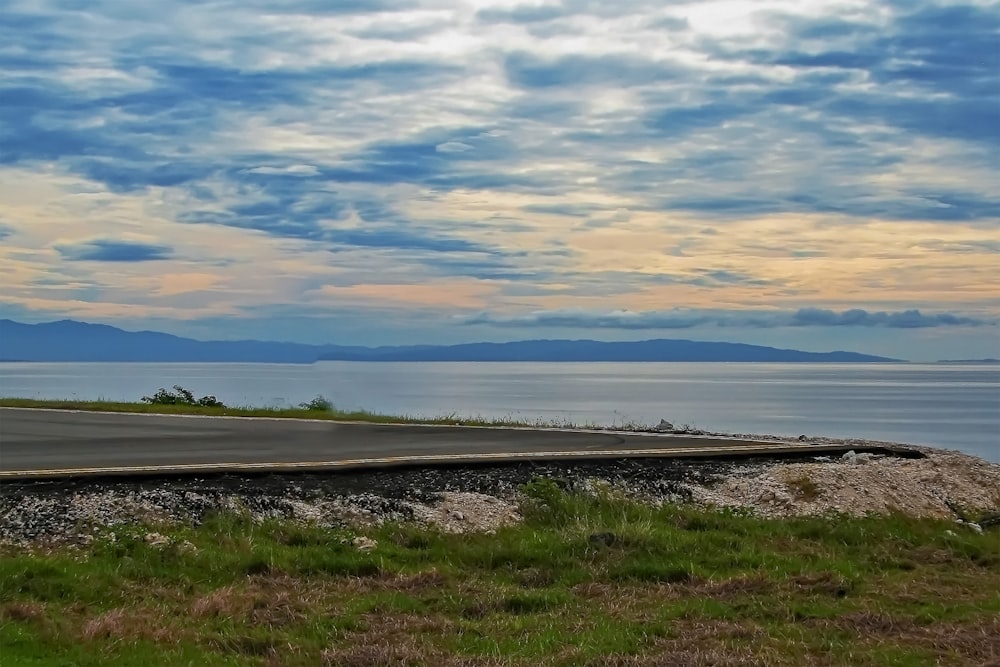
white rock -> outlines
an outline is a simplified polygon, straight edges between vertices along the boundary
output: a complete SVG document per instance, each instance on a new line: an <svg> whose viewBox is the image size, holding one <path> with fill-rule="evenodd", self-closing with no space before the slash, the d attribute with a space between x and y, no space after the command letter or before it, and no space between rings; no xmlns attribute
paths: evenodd
<svg viewBox="0 0 1000 667"><path fill-rule="evenodd" d="M166 546L170 543L170 538L159 533L151 532L144 535L144 541L148 544L156 548L162 548Z"/></svg>
<svg viewBox="0 0 1000 667"><path fill-rule="evenodd" d="M373 539L363 536L357 536L352 541L352 545L360 551L366 552L373 550L377 547L377 542Z"/></svg>

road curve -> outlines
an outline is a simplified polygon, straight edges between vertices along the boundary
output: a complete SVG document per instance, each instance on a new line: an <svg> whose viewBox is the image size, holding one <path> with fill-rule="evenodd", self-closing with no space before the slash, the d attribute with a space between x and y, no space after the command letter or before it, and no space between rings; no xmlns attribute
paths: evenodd
<svg viewBox="0 0 1000 667"><path fill-rule="evenodd" d="M35 476L144 473L179 471L225 471L318 469L360 465L512 458L563 458L620 456L709 455L726 451L820 448L691 436L540 429L524 429L356 423L313 420L208 417L0 408L0 479Z"/></svg>

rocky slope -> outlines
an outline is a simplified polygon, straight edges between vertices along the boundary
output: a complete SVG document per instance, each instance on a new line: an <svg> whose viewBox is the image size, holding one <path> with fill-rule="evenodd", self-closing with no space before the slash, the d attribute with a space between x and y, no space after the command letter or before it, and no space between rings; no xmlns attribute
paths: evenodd
<svg viewBox="0 0 1000 667"><path fill-rule="evenodd" d="M838 457L819 456L796 460L756 459L750 461L682 460L632 460L537 464L525 463L457 468L401 469L334 475L219 476L205 479L86 480L4 484L0 489L0 542L23 546L88 541L92 536L122 524L200 521L208 512L243 511L256 520L275 518L334 526L374 524L389 521L415 521L455 532L490 531L518 520L519 486L537 477L549 477L567 488L594 489L599 487L652 503L687 502L699 505L747 509L767 517L833 513L852 514L902 512L908 515L958 519L1000 511L1000 465L955 452L913 447L923 455L922 459L849 453ZM853 441L854 446L882 444Z"/></svg>

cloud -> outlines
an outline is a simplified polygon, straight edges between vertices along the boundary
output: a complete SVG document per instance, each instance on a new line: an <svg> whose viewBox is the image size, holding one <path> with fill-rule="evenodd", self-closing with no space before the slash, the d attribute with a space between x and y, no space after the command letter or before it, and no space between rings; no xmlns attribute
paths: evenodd
<svg viewBox="0 0 1000 667"><path fill-rule="evenodd" d="M570 86L614 86L645 85L677 77L677 68L672 65L658 63L641 58L617 56L593 56L575 55L549 60L526 53L515 53L505 58L504 67L509 80L516 85L529 89L540 89Z"/></svg>
<svg viewBox="0 0 1000 667"><path fill-rule="evenodd" d="M567 161L591 159L612 186L661 211L686 210L731 216L770 212L831 212L898 219L977 220L1000 216L1000 204L986 183L987 170L964 189L873 185L886 166L920 159L902 133L996 145L997 52L992 47L1000 15L992 6L915 4L856 10L845 19L829 12L757 13L753 20L785 35L765 43L743 34L722 39L690 12L639 2L629 4L636 21L590 2L483 8L471 25L416 4L360 1L329 6L300 1L269 10L286 18L285 26L252 9L213 3L188 7L216 32L184 31L172 43L156 25L175 20L165 12L137 31L114 28L134 25L134 13L95 0L102 27L100 40L59 11L12 12L5 35L15 76L3 81L5 148L0 159L11 164L51 160L122 193L152 187L190 187L221 174L235 186L249 176L306 176L300 191L309 193L320 181L377 185L407 183L438 189L487 189L565 192L573 187L554 168L525 177L525 165L557 155ZM439 34L475 32L462 56L424 47L425 32L386 48L376 33L403 19ZM568 37L505 43L505 25L559 24ZM282 133L263 148L218 141L218 136L262 130ZM89 52L100 53L105 69L72 73L55 66ZM694 187L652 196L662 182L695 181ZM996 157L965 152L966 164L996 165ZM373 97L407 101L362 109L358 100ZM605 37L610 29L636 47L626 53ZM628 153L643 150L661 153L652 162L633 162ZM484 95L467 95L462 81L484 82ZM219 46L241 45L232 56L220 56ZM963 148L956 146L947 159L962 160ZM478 138L461 128L481 127ZM760 169L762 161L785 166Z"/></svg>
<svg viewBox="0 0 1000 667"><path fill-rule="evenodd" d="M459 153L467 151L473 148L471 145L458 141L448 141L437 145L435 148L437 152L444 153Z"/></svg>
<svg viewBox="0 0 1000 667"><path fill-rule="evenodd" d="M981 240L971 239L969 240L947 242L936 240L929 240L920 244L922 247L951 254L953 253L962 254L1000 254L1000 239L994 240Z"/></svg>
<svg viewBox="0 0 1000 667"><path fill-rule="evenodd" d="M520 5L510 8L495 8L480 10L477 14L477 18L484 23L502 23L527 24L551 21L566 16L568 10L560 4L544 4L540 5Z"/></svg>
<svg viewBox="0 0 1000 667"><path fill-rule="evenodd" d="M638 330L651 329L687 329L712 323L709 317L697 315L688 315L668 312L654 312L638 313L627 311L615 311L604 313L596 313L569 309L565 310L532 313L520 316L506 316L496 317L484 312L462 321L465 325L487 325L499 327L557 327Z"/></svg>
<svg viewBox="0 0 1000 667"><path fill-rule="evenodd" d="M73 243L57 244L56 249L66 260L75 261L120 262L130 263L162 260L171 258L173 251L170 246L109 239L95 239Z"/></svg>
<svg viewBox="0 0 1000 667"><path fill-rule="evenodd" d="M416 303L426 307L478 307L482 305L484 297L496 292L496 287L476 282L459 280L446 280L438 282L423 284L366 284L346 286L324 286L315 292L317 298L332 297L341 302L389 305L411 304Z"/></svg>
<svg viewBox="0 0 1000 667"><path fill-rule="evenodd" d="M973 327L995 325L997 321L946 313L924 314L917 310L894 312L871 312L861 309L853 309L841 312L806 307L794 312L770 313L658 311L635 312L625 310L598 312L571 309L535 312L517 316L494 316L486 312L464 319L462 324L520 328L551 327L591 329L652 330L688 329L707 326L757 328L802 327L876 327L898 329L909 329L943 327Z"/></svg>
<svg viewBox="0 0 1000 667"><path fill-rule="evenodd" d="M267 165L246 169L247 173L274 176L288 175L293 176L318 176L319 170L313 165L293 164L285 166L271 166Z"/></svg>
<svg viewBox="0 0 1000 667"><path fill-rule="evenodd" d="M982 326L996 323L977 318L947 313L930 314L926 315L915 309L899 312L871 312L861 309L851 309L840 313L823 309L808 308L797 311L791 318L790 326L881 327L900 329L923 328L955 326Z"/></svg>
<svg viewBox="0 0 1000 667"><path fill-rule="evenodd" d="M304 303L318 285L415 284L450 279L487 282L482 308L497 322L534 310L599 328L729 326L754 316L748 327L851 331L973 326L956 313L1000 312L1000 299L991 280L1000 211L995 181L1000 164L998 4L994 3L875 0L865 3L657 2L653 0L446 4L409 0L183 2L183 9L97 0L7 4L0 29L0 217L16 222L16 234L0 229L0 271L16 278L18 299L56 304L49 281L102 286L74 295L79 300L109 299L114 280L82 257L119 262L113 269L151 280L162 266L146 260L183 255L192 275L222 273L219 284L246 284L254 268L253 295L208 290L220 312ZM114 312L144 304L150 291L114 292ZM881 306L862 315L824 309L855 302ZM131 238L164 239L146 247L114 245ZM217 248L188 240L226 238ZM684 308L680 313L656 310L664 302ZM426 306L410 291L413 312ZM330 304L348 293L332 288Z"/></svg>
<svg viewBox="0 0 1000 667"><path fill-rule="evenodd" d="M1000 52L996 48L996 36L1000 26L1000 13L995 5L915 3L892 8L888 25L810 19L777 15L775 21L788 27L785 48L736 50L721 43L713 47L716 56L761 65L789 66L796 75L789 85L775 87L762 98L750 93L749 98L775 101L803 109L814 109L824 115L827 121L852 120L858 124L877 122L902 130L935 137L997 144L1000 140L1000 129L995 121L997 92L1000 83ZM842 72L842 83L870 84L820 88L810 86L808 77L818 72Z"/></svg>
<svg viewBox="0 0 1000 667"><path fill-rule="evenodd" d="M331 230L328 234L328 238L332 243L363 247L408 249L413 250L425 250L444 253L455 252L490 252L486 248L462 239L448 238L436 238L410 233L402 229L386 229L382 230L374 229L347 229L345 230Z"/></svg>

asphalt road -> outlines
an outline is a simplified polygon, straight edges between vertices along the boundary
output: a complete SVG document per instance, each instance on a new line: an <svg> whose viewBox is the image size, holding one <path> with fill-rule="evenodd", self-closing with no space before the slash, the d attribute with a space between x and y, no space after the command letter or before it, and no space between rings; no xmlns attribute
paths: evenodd
<svg viewBox="0 0 1000 667"><path fill-rule="evenodd" d="M775 443L750 443L700 437L549 430L345 423L280 419L248 419L100 413L0 408L0 478L28 471L69 471L84 474L95 471L156 467L210 468L272 465L277 468L304 464L328 464L401 457L429 457L523 455L546 452L570 452L573 456L635 450L696 451L711 448L775 447Z"/></svg>

